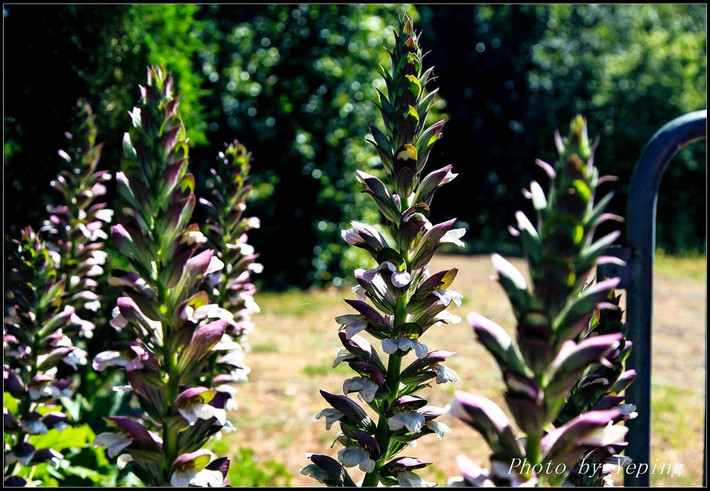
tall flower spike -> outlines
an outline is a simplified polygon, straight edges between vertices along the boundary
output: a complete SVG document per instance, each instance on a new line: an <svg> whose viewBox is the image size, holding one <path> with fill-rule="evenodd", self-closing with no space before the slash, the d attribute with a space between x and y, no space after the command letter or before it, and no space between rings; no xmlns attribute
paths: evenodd
<svg viewBox="0 0 710 491"><path fill-rule="evenodd" d="M215 466L226 473L229 461L211 460L211 453L197 453L213 434L229 424L224 416L225 397L218 397L215 389L198 385L198 379L218 342L230 343L227 324L232 320L199 289L204 278L220 269L222 264L209 249L196 254L198 248L205 240L196 224L188 225L195 205L194 178L188 171L188 144L184 127L178 111L179 100L173 96L173 79L163 68L149 67L146 87L141 87L141 104L131 111L132 129L124 135L122 170L116 178L120 198L118 224L112 227L112 235L118 249L130 264L133 271L116 271L111 283L124 287L124 296L118 299L111 325L130 334L135 342L100 354L93 361L98 371L111 364L124 367L131 387L144 413L139 421L125 417L115 417L108 420L118 431L99 434L93 445L108 448L111 455L127 452L119 457L147 486L166 486L172 484L217 484L216 473L202 472Z"/></svg>
<svg viewBox="0 0 710 491"><path fill-rule="evenodd" d="M391 235L388 239L372 226L357 222L342 234L345 242L368 251L376 263L372 269L355 271L359 300L345 300L356 311L336 318L341 327L340 338L342 345L334 363L347 362L356 375L344 381L342 396L321 392L331 407L320 412L316 418L325 417L327 428L338 421L342 431L336 440L343 446L338 453L338 462L323 455L309 455L311 462L300 471L330 486L349 486L353 481L345 468L357 466L366 473L362 485L430 486L415 471L430 464L412 457L396 456L422 436L434 433L440 438L451 430L436 420L446 409L428 406L426 400L413 394L434 382L441 383L458 380L456 373L442 364L453 352L430 351L421 338L429 328L462 320L446 311L451 302L460 304L461 295L449 289L458 270L454 269L431 274L427 266L435 253L445 243L464 245L460 240L465 231L453 228L455 219L434 226L428 219L433 195L438 188L455 177L450 165L423 176L423 169L433 146L441 134L443 120L428 127L426 120L437 90L424 94L433 69L422 71L422 52L410 19L404 17L395 33L395 46L391 52L392 72L382 69L388 94L380 93L379 105L385 125L384 131L372 126L373 143L382 160L384 179L358 170L358 178L379 208ZM376 415L374 420L348 394L354 392ZM360 334L364 331L380 341L383 355ZM414 356L403 370L402 365L409 352Z"/></svg>
<svg viewBox="0 0 710 491"><path fill-rule="evenodd" d="M78 334L79 325L72 322L74 308L64 303L66 278L57 274L58 254L49 250L31 227L22 230L21 239L14 241L17 247L10 267L9 300L9 314L4 321L3 356L3 390L16 405L16 410L4 412L4 432L7 436L4 457L4 477L14 476L9 485L26 485L26 480L18 475L21 466L32 466L44 462L56 463L64 457L53 449L33 447L29 436L47 433L51 429L63 430L70 420L60 409L58 398L72 396L71 380L66 377L76 370L78 365L86 363L86 352L73 345L72 341Z"/></svg>
<svg viewBox="0 0 710 491"><path fill-rule="evenodd" d="M623 370L623 362L632 344L624 341L618 299L612 293L619 280L615 278L585 285L593 267L610 259L601 256L605 248L615 240L619 233L613 232L595 241L593 237L598 223L616 216L604 213L610 194L595 203L595 196L601 179L593 162L594 146L589 143L585 118L578 116L572 121L570 136L564 139L556 132L555 139L560 157L556 166L537 160L552 182L548 194L534 180L524 194L532 202L536 215L535 226L521 211L516 214L518 226L512 233L520 237L528 264L532 284L510 263L497 254L492 259L501 285L508 296L517 322L515 343L501 327L477 313L470 313L468 318L478 339L493 355L501 369L506 389L504 397L518 427L525 435L525 448L519 446L508 418L492 401L460 392L451 406L451 414L465 421L482 434L493 450L490 471L483 471L466 459L460 459L465 483L469 485L498 485L563 484L572 471L569 482L598 482L602 475L582 477L573 470L583 456L605 463L620 463L617 453L623 451L625 428L612 424L633 416L633 406L621 404L623 397L617 395L630 384L634 374ZM550 423L558 429L547 433Z"/></svg>
<svg viewBox="0 0 710 491"><path fill-rule="evenodd" d="M229 390L227 383L244 381L250 369L243 363L244 354L248 351L247 334L253 327L252 315L261 311L253 298L256 291L251 274L262 272L262 265L256 262L259 256L248 242L247 232L260 226L259 218L244 216L247 199L252 186L247 184L251 167L251 155L244 146L236 140L219 153L216 164L211 170L207 183L210 199L200 198L200 202L208 217L205 233L209 245L215 250L215 255L224 265L222 269L207 277L204 286L215 303L221 306L233 316L228 325L227 331L238 344L221 346L221 350L210 358L202 383L210 386L216 373L221 373L220 382L225 390Z"/></svg>
<svg viewBox="0 0 710 491"><path fill-rule="evenodd" d="M105 183L112 178L108 171L97 170L103 144L96 144L96 133L95 116L87 101L80 99L77 103L77 130L74 134L66 133L70 148L69 152L60 149L59 155L66 163L66 167L50 184L63 195L64 202L57 205L48 205L49 219L45 221L40 231L46 234L48 247L57 252L60 258L59 272L67 277L66 290L67 302L79 311L88 311L82 316L89 317L88 312L96 312L100 306L100 299L95 292L98 286L97 279L103 275L107 253L103 250L104 242L108 237L103 226L112 220L113 213L104 202L97 202L97 198L106 194ZM74 319L81 323L83 336L89 338L93 335L94 324L86 320Z"/></svg>

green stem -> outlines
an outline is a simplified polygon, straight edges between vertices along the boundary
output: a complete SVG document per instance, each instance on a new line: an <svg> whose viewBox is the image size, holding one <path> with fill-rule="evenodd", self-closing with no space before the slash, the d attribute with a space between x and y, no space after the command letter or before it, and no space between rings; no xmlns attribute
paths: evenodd
<svg viewBox="0 0 710 491"><path fill-rule="evenodd" d="M526 457L531 469L537 464L541 463L541 435L528 435L526 441ZM526 477L530 477L528 474Z"/></svg>
<svg viewBox="0 0 710 491"><path fill-rule="evenodd" d="M168 343L170 332L168 319L164 317L162 320L163 338L163 355L165 371L167 378L166 384L163 391L164 397L162 429L163 435L163 453L164 457L163 462L165 481L169 483L169 475L170 469L177 456L177 430L171 425L168 422L173 413L176 400L179 394L179 376L177 370L177 363L178 353L171 349L170 343ZM168 291L161 283L157 284L161 306L161 311L169 312L173 311L167 300L168 296Z"/></svg>
<svg viewBox="0 0 710 491"><path fill-rule="evenodd" d="M389 457L390 435L391 437L388 421L388 417L386 413L389 409L389 405L397 396L399 388L399 379L401 363L401 354L395 351L389 358L386 380L386 384L390 389L391 393L387 400L383 401L382 412L379 416L376 432L374 436L381 450L381 455L376 464L374 469L371 473L367 473L363 481L362 487L377 486L379 469L384 465Z"/></svg>
<svg viewBox="0 0 710 491"><path fill-rule="evenodd" d="M373 471L367 474L364 478L362 487L377 486L379 469L384 465L389 457L390 433L387 414L390 403L398 397L400 383L401 363L402 354L398 350L389 356L385 382L390 391L389 395L382 405L375 434L375 438L381 450L381 455L377 462ZM395 326L406 321L406 315L407 294L397 298L397 302L393 324Z"/></svg>
<svg viewBox="0 0 710 491"><path fill-rule="evenodd" d="M204 381L204 385L211 388L213 380L217 367L217 354L213 354L209 360L207 374Z"/></svg>
<svg viewBox="0 0 710 491"><path fill-rule="evenodd" d="M164 391L165 396L164 415L165 419L162 423L163 429L163 433L164 471L168 482L170 469L177 456L177 430L166 422L171 415L179 390L179 378L177 372L177 353L165 353L165 358L166 370L168 377L167 384Z"/></svg>

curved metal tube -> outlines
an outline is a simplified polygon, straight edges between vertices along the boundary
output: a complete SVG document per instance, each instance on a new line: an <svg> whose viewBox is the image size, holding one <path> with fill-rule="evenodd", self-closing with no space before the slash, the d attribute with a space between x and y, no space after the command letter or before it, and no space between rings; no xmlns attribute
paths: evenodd
<svg viewBox="0 0 710 491"><path fill-rule="evenodd" d="M637 371L636 379L626 392L628 402L636 404L638 416L627 422L629 445L625 453L636 463L650 463L651 414L651 359L653 270L655 246L657 197L661 176L675 154L688 144L706 138L706 109L678 117L661 128L645 146L632 174L627 207L627 239L632 252L630 277L631 283L627 295L627 321L629 325L629 338L634 344L627 365ZM626 486L650 486L650 472L638 476L625 474Z"/></svg>

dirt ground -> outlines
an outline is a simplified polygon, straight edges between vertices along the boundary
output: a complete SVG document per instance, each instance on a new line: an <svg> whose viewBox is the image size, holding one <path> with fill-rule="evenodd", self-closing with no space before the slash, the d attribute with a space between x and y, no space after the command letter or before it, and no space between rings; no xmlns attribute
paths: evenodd
<svg viewBox="0 0 710 491"><path fill-rule="evenodd" d="M342 299L356 297L348 288L306 292L264 293L256 297L263 311L254 318L258 326L249 338L253 349L246 360L252 369L250 382L239 387L239 409L230 415L238 430L227 436L230 445L253 448L256 459L281 461L293 475L293 485L312 486L318 484L298 472L308 462L304 454L308 452L321 453L335 457L339 447L329 448L338 431L336 424L327 432L323 420L315 421L315 413L328 406L319 394L319 389L342 394L342 382L353 373L344 365L331 369L335 348L339 345L334 317L351 311ZM673 477L668 473L652 476L653 485L701 485L705 398L706 260L658 257L655 277L653 357L653 411L652 462L683 465L679 476ZM422 340L430 349L444 349L458 352L448 363L461 377L461 382L436 386L422 394L431 404L444 406L452 400L454 390L461 389L490 397L503 407L500 372L492 358L475 340L470 327L465 321L457 325L443 326L427 332ZM464 256L440 255L433 261L432 271L458 266L459 273L452 287L464 295L464 305L449 310L463 317L470 311L479 312L512 332L513 320L507 298L495 280L489 256ZM434 462L421 475L444 486L450 477L459 476L454 458L461 453L487 468L489 449L477 432L445 414L439 420L449 425L454 431L441 442L433 434L420 439L418 445L402 454ZM362 475L357 471L350 473L357 482ZM523 271L522 261L513 259L513 263Z"/></svg>

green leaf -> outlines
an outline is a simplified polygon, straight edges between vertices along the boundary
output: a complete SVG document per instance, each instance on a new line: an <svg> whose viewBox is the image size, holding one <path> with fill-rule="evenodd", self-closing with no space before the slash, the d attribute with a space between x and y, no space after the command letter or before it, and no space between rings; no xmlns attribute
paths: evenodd
<svg viewBox="0 0 710 491"><path fill-rule="evenodd" d="M87 424L79 426L66 428L61 432L55 429L53 429L42 435L34 435L30 437L30 443L37 448L51 448L58 451L70 448L81 448L92 445L95 435L93 431Z"/></svg>
<svg viewBox="0 0 710 491"><path fill-rule="evenodd" d="M76 394L73 398L65 397L61 397L60 401L66 412L69 415L73 421L80 421L81 417L80 419L82 405L86 405L86 400L81 394Z"/></svg>
<svg viewBox="0 0 710 491"><path fill-rule="evenodd" d="M3 406L7 409L9 413L13 414L17 414L18 410L18 404L16 399L11 395L7 392L3 392Z"/></svg>
<svg viewBox="0 0 710 491"><path fill-rule="evenodd" d="M88 479L97 484L101 483L104 478L103 474L99 472L89 469L85 467L77 466L68 466L62 469L63 473L65 474L79 477L83 479Z"/></svg>

